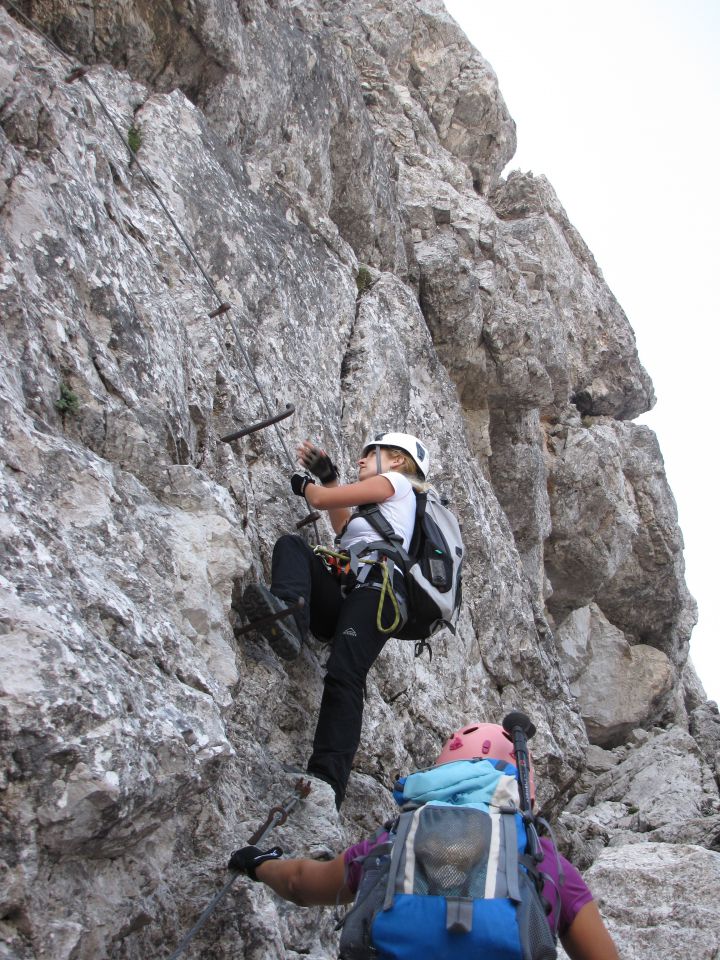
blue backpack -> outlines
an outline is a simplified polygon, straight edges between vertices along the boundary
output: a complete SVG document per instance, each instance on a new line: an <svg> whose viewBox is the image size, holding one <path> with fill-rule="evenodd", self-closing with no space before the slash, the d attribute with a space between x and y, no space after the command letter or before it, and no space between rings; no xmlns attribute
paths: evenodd
<svg viewBox="0 0 720 960"><path fill-rule="evenodd" d="M548 923L540 894L542 879L533 860L527 854L526 822L518 811L516 768L500 760L459 760L414 774L403 780L397 798L405 810L392 825L385 841L374 847L361 862L361 879L354 905L343 921L339 955L342 960L505 960L556 960L555 937Z"/></svg>

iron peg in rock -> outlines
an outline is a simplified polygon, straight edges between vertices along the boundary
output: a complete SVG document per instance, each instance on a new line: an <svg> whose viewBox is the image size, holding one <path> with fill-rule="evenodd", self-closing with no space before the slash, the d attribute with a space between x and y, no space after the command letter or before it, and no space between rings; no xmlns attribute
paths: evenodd
<svg viewBox="0 0 720 960"><path fill-rule="evenodd" d="M295 408L293 404L287 404L285 410L273 416L266 419L244 427L237 431L219 438L221 442L229 443L237 439L265 428L291 416L295 412Z"/></svg>
<svg viewBox="0 0 720 960"><path fill-rule="evenodd" d="M88 72L88 68L85 66L79 66L66 76L64 78L65 83L72 83L81 78L85 76Z"/></svg>
<svg viewBox="0 0 720 960"><path fill-rule="evenodd" d="M235 636L240 636L253 630L260 626L285 618L300 611L304 607L305 601L302 596L293 604L287 605L284 609L275 613L267 615L235 629Z"/></svg>
<svg viewBox="0 0 720 960"><path fill-rule="evenodd" d="M300 529L305 526L314 523L320 519L320 513L316 511L313 511L306 516L295 524L296 529Z"/></svg>

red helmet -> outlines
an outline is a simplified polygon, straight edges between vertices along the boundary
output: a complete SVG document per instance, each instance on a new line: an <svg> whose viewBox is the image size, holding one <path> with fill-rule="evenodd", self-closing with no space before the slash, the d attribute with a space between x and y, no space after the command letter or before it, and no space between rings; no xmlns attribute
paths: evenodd
<svg viewBox="0 0 720 960"><path fill-rule="evenodd" d="M480 723L467 726L453 733L446 743L436 761L435 766L463 759L491 759L502 760L517 765L511 737L500 724ZM535 799L534 769L531 755L528 750L530 765L530 798L533 803Z"/></svg>

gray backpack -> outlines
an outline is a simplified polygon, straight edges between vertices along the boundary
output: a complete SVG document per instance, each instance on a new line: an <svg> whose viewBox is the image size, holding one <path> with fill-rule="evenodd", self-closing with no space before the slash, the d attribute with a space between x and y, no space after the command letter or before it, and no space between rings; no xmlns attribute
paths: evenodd
<svg viewBox="0 0 720 960"><path fill-rule="evenodd" d="M376 551L389 559L403 573L408 602L407 620L394 636L418 642L421 651L425 641L443 627L448 627L454 633L462 597L461 573L464 551L461 533L457 519L432 488L425 492L416 492L416 517L412 536L407 552L402 548L402 541L376 503L360 506L352 515L364 518L382 538L364 546L358 557Z"/></svg>

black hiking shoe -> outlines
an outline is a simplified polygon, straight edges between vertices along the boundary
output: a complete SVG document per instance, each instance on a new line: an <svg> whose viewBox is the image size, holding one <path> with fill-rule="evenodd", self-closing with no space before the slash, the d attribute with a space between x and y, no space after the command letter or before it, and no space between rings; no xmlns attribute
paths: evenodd
<svg viewBox="0 0 720 960"><path fill-rule="evenodd" d="M282 618L259 624L256 629L269 643L278 656L288 661L296 659L301 651L302 639L294 615L291 614ZM250 583L245 590L242 599L243 611L250 623L287 609L287 604L270 592L263 584Z"/></svg>

